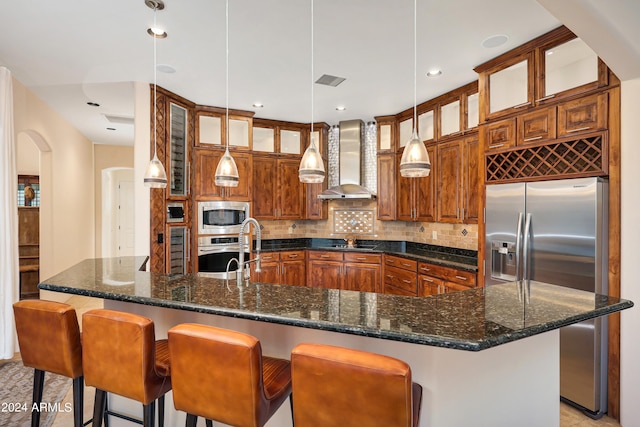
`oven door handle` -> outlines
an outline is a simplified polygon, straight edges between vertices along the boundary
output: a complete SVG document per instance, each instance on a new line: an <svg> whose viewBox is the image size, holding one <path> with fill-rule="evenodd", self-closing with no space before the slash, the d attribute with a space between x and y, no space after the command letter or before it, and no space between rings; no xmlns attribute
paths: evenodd
<svg viewBox="0 0 640 427"><path fill-rule="evenodd" d="M220 247L198 247L198 255L203 255L219 253L236 252L240 252L240 246L229 246L225 245ZM249 249L247 245L243 245L244 249L244 252L249 252Z"/></svg>

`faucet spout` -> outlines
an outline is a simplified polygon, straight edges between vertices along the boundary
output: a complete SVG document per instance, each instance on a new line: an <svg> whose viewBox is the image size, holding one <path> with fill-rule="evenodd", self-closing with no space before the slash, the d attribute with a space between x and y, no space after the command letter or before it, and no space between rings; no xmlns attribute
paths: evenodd
<svg viewBox="0 0 640 427"><path fill-rule="evenodd" d="M238 236L238 240L240 245L238 267L236 271L236 275L238 286L246 276L248 279L248 267L245 272L245 265L250 262L255 262L256 265L255 272L261 272L260 251L261 253L261 232L259 223L255 218L249 217L242 222ZM253 224L256 235L256 254L253 261L249 260L245 262L244 257L244 247L243 249L244 234L248 224ZM248 248L251 252L251 243Z"/></svg>

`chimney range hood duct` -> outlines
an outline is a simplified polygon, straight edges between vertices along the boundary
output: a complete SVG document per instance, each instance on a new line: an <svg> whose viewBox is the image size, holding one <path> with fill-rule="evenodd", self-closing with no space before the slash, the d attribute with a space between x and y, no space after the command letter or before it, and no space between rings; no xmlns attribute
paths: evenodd
<svg viewBox="0 0 640 427"><path fill-rule="evenodd" d="M318 199L372 199L377 196L364 186L360 185L361 169L362 138L364 123L362 120L350 120L339 122L339 181L340 185L329 188L318 195Z"/></svg>

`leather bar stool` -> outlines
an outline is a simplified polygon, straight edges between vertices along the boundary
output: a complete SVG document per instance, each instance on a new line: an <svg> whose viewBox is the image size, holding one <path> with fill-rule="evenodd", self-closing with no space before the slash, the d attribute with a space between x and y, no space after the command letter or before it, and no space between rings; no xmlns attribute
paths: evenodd
<svg viewBox="0 0 640 427"><path fill-rule="evenodd" d="M239 427L262 427L289 396L291 392L290 362L286 360L263 356L259 340L250 335L206 325L192 324L181 324L170 329L168 333L173 389L173 396L175 409L187 412L187 427L195 427L198 416Z"/></svg>
<svg viewBox="0 0 640 427"><path fill-rule="evenodd" d="M411 380L411 371L409 365L403 361L383 355L340 347L316 344L300 344L293 349L291 361L292 367L292 388L294 423L295 427L331 427L335 426L348 427L385 427L418 426L422 393L422 387Z"/></svg>
<svg viewBox="0 0 640 427"><path fill-rule="evenodd" d="M34 368L33 403L41 404L44 385L45 371L71 378L73 382L73 395L74 427L81 427L83 423L84 382L83 378L81 337L75 310L71 305L56 302L41 300L25 300L14 303L13 308L22 361L25 366ZM35 427L40 425L40 411L32 411L31 426Z"/></svg>
<svg viewBox="0 0 640 427"><path fill-rule="evenodd" d="M156 341L153 321L146 317L118 311L100 309L86 312L83 316L83 366L86 384L96 388L93 422L93 427L101 427L104 416L113 415L133 421L140 421L109 411L105 411L107 393L112 393L143 403L143 423L144 427L153 427L155 422L155 401L158 400L159 427L164 425L164 396L171 388L170 366L167 340Z"/></svg>

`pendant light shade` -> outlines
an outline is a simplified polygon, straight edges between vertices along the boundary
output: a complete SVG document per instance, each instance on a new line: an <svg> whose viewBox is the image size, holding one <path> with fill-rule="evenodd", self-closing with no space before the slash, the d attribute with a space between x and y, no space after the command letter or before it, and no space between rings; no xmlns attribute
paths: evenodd
<svg viewBox="0 0 640 427"><path fill-rule="evenodd" d="M402 177L409 177L413 178L429 176L431 167L429 156L425 146L420 139L416 130L414 129L411 139L407 144L404 149L400 164L400 172Z"/></svg>
<svg viewBox="0 0 640 427"><path fill-rule="evenodd" d="M323 160L315 144L313 136L312 135L310 144L305 151L301 160L299 170L299 178L302 183L322 183L325 178L325 169Z"/></svg>
<svg viewBox="0 0 640 427"><path fill-rule="evenodd" d="M225 187L237 187L239 182L239 175L236 163L230 154L227 147L217 166L215 173L215 185Z"/></svg>
<svg viewBox="0 0 640 427"><path fill-rule="evenodd" d="M229 37L228 12L229 4L228 0L226 0L226 28L226 110L226 114L225 118L226 122L225 131L225 151L216 168L214 181L216 186L227 187L237 187L239 182L239 175L237 166L229 151L229 109L228 105L229 93L229 73L228 69L229 59L229 45L228 41Z"/></svg>
<svg viewBox="0 0 640 427"><path fill-rule="evenodd" d="M304 183L320 183L324 182L325 174L324 162L315 144L313 136L314 110L314 63L313 59L314 35L314 29L313 25L314 19L314 8L313 0L311 0L311 122L310 143L304 153L299 166L299 180Z"/></svg>
<svg viewBox="0 0 640 427"><path fill-rule="evenodd" d="M414 0L414 105L413 132L411 138L404 149L400 164L400 173L402 177L416 178L429 176L431 166L428 153L417 132L417 105L416 96L417 76L417 36L416 32L417 24L417 0Z"/></svg>
<svg viewBox="0 0 640 427"><path fill-rule="evenodd" d="M154 70L154 117L153 115L154 124L153 131L154 157L150 162L145 173L144 180L144 185L149 188L166 188L167 184L167 179L166 172L162 163L157 156L157 140L156 136L157 116L157 93L156 89L157 83L157 60L156 41L158 37L154 32L153 38ZM150 2L145 2L148 6L154 10L154 28L156 28L156 11L164 9L164 3L160 0Z"/></svg>
<svg viewBox="0 0 640 427"><path fill-rule="evenodd" d="M167 185L167 178L165 170L162 164L159 160L156 153L154 153L154 157L150 162L146 170L144 178L144 186L151 188L165 188Z"/></svg>

